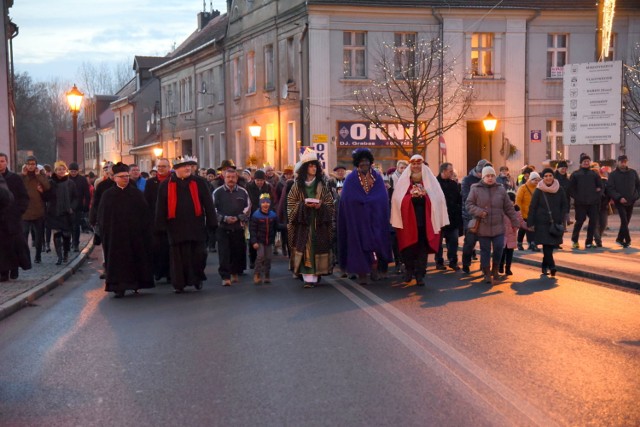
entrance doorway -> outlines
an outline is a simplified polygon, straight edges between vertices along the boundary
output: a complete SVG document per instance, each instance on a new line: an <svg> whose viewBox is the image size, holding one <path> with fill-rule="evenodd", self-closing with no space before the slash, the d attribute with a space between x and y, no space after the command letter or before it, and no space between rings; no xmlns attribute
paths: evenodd
<svg viewBox="0 0 640 427"><path fill-rule="evenodd" d="M467 171L469 170L477 164L479 160L484 159L490 160L489 136L485 130L481 121L467 121Z"/></svg>

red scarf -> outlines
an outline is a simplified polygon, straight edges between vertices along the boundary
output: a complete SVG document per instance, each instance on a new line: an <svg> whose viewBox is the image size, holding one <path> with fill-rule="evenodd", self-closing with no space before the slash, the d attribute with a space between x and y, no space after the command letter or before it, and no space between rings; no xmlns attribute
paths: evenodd
<svg viewBox="0 0 640 427"><path fill-rule="evenodd" d="M168 219L173 219L176 217L177 199L177 186L176 181L170 180L168 184ZM202 210L199 198L197 184L195 180L191 180L189 183L189 188L195 211L195 216L198 217L202 215Z"/></svg>
<svg viewBox="0 0 640 427"><path fill-rule="evenodd" d="M159 183L160 183L170 176L170 174L163 175L157 174L156 177L157 178Z"/></svg>

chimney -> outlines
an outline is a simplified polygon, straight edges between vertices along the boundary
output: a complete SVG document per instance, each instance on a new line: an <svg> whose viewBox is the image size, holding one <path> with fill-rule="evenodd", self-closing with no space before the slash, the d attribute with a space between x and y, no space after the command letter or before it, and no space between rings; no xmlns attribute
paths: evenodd
<svg viewBox="0 0 640 427"><path fill-rule="evenodd" d="M198 26L198 30L202 30L209 22L213 17L211 13L206 11L204 12L199 12L197 16Z"/></svg>

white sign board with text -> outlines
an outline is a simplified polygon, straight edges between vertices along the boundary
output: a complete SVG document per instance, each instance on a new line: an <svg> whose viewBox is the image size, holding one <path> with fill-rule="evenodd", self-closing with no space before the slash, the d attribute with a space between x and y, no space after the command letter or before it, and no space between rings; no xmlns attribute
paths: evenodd
<svg viewBox="0 0 640 427"><path fill-rule="evenodd" d="M574 64L565 64L563 83L563 123L564 145L572 145L617 144L620 142L622 101L622 61L617 61Z"/></svg>

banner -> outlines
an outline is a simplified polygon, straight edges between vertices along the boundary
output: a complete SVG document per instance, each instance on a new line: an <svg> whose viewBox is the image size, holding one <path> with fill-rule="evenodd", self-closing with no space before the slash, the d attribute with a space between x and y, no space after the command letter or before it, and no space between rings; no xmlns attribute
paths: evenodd
<svg viewBox="0 0 640 427"><path fill-rule="evenodd" d="M393 142L389 141L382 130L373 124L368 122L348 121L338 121L338 137L337 148L378 147L385 147L396 146ZM398 123L384 123L383 126L390 136L401 142L403 146L412 147L411 135L413 134L413 125L405 125Z"/></svg>

